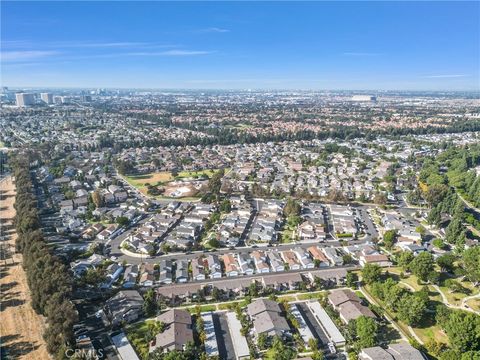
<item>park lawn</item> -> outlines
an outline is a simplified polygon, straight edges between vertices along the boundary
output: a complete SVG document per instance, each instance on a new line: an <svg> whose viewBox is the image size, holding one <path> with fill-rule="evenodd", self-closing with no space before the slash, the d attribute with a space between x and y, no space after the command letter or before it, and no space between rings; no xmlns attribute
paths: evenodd
<svg viewBox="0 0 480 360"><path fill-rule="evenodd" d="M198 177L205 175L209 178L219 169L204 169L206 170L192 171L183 171L179 172L178 176L174 177L171 172L159 172L147 174L134 175L124 176L124 179L132 186L145 195L147 195L147 188L146 183L155 186L169 183L177 179L178 180ZM161 200L192 201L196 201L200 197L193 197L175 198L159 195L151 197Z"/></svg>
<svg viewBox="0 0 480 360"><path fill-rule="evenodd" d="M178 173L178 178L186 178L199 177L205 175L210 178L214 173L218 171L218 169L203 169L205 170L191 171L182 171Z"/></svg>
<svg viewBox="0 0 480 360"><path fill-rule="evenodd" d="M399 281L401 285L402 282L407 284L411 286L417 291L421 290L423 286L418 284L418 278L414 275L412 274L407 277L403 278L399 278L399 274L404 271L399 267L391 267L385 269L385 273L387 270L391 275L394 274L394 280L395 280ZM404 285L403 286L410 288Z"/></svg>
<svg viewBox="0 0 480 360"><path fill-rule="evenodd" d="M144 188L147 183L155 186L158 182L163 183L168 182L173 180L173 177L170 172L156 172L158 173L143 174L139 175L125 176L124 177L128 182L131 185L140 190Z"/></svg>
<svg viewBox="0 0 480 360"><path fill-rule="evenodd" d="M461 305L462 299L470 295L471 294L466 294L455 292L451 292L448 288L444 286L440 286L440 288L443 293L446 297L449 303L452 305L458 306Z"/></svg>
<svg viewBox="0 0 480 360"><path fill-rule="evenodd" d="M421 340L425 343L429 341L430 340L434 340L441 343L447 344L449 343L447 335L441 330L439 326L436 325L424 328L413 328L414 331Z"/></svg>
<svg viewBox="0 0 480 360"><path fill-rule="evenodd" d="M143 359L147 357L149 350L149 344L146 342L145 337L147 333L148 329L148 323L156 321L154 320L148 320L141 322L130 325L126 327L126 334L128 339L141 359Z"/></svg>
<svg viewBox="0 0 480 360"><path fill-rule="evenodd" d="M480 298L473 298L475 299L471 299L467 301L466 302L466 303L469 307L475 311L480 311Z"/></svg>

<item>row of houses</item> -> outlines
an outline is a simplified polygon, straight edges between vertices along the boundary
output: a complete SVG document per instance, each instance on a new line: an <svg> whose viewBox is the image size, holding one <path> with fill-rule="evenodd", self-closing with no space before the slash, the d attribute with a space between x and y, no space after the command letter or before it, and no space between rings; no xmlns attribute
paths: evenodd
<svg viewBox="0 0 480 360"><path fill-rule="evenodd" d="M231 210L223 219L219 226L217 240L221 243L228 246L237 246L241 238L246 235L247 226L252 216L252 207L250 203L246 201L244 196L230 197Z"/></svg>
<svg viewBox="0 0 480 360"><path fill-rule="evenodd" d="M277 241L278 235L277 233L283 222L283 210L285 205L282 201L271 199L266 200L254 200L259 204L260 208L254 221L249 236L249 240L253 242L266 243L271 243Z"/></svg>
<svg viewBox="0 0 480 360"><path fill-rule="evenodd" d="M210 295L215 288L221 291L221 297L226 300L240 296L244 296L249 293L250 287L254 284L259 288L275 290L276 291L295 290L300 288L300 286L309 286L314 284L317 278L333 286L340 285L344 283L347 272L346 268L336 268L332 269L322 269L306 270L305 272L285 273L275 273L249 277L239 278L231 278L213 279L209 282L190 282L157 287L155 290L158 296L166 299L173 303L188 301L195 299L199 291Z"/></svg>

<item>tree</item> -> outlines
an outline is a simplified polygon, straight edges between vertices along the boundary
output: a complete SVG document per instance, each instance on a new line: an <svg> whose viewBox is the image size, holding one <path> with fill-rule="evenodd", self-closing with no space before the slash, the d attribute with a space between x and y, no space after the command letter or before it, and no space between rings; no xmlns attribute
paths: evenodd
<svg viewBox="0 0 480 360"><path fill-rule="evenodd" d="M116 162L116 166L118 171L121 175L125 175L133 172L134 170L134 166L132 162L128 160L120 160Z"/></svg>
<svg viewBox="0 0 480 360"><path fill-rule="evenodd" d="M226 199L225 200L224 199L220 205L220 211L223 213L227 213L231 211L231 204L230 200Z"/></svg>
<svg viewBox="0 0 480 360"><path fill-rule="evenodd" d="M116 221L118 225L123 226L124 226L128 225L129 221L127 217L121 216L119 217L117 217Z"/></svg>
<svg viewBox="0 0 480 360"><path fill-rule="evenodd" d="M387 230L384 235L383 237L383 241L387 249L391 249L393 246L396 240L397 236L397 231L395 230Z"/></svg>
<svg viewBox="0 0 480 360"><path fill-rule="evenodd" d="M408 325L415 326L421 323L425 314L426 308L427 310L427 305L422 297L409 294L405 294L400 300L398 304L398 318Z"/></svg>
<svg viewBox="0 0 480 360"><path fill-rule="evenodd" d="M402 251L398 256L397 261L400 266L405 270L403 271L409 271L411 262L414 260L414 255L409 251Z"/></svg>
<svg viewBox="0 0 480 360"><path fill-rule="evenodd" d="M416 275L419 279L423 281L427 281L429 275L434 269L434 262L433 255L427 251L421 253L411 262L410 267L414 275Z"/></svg>
<svg viewBox="0 0 480 360"><path fill-rule="evenodd" d="M296 216L300 215L301 208L297 201L295 199L291 198L290 197L287 201L287 202L284 209L284 213L287 218L291 216Z"/></svg>
<svg viewBox="0 0 480 360"><path fill-rule="evenodd" d="M268 337L266 333L262 333L258 335L257 343L260 350L264 350L267 348L268 344Z"/></svg>
<svg viewBox="0 0 480 360"><path fill-rule="evenodd" d="M480 247L476 246L468 249L463 252L462 257L462 265L465 270L466 276L472 283L478 284L480 281Z"/></svg>
<svg viewBox="0 0 480 360"><path fill-rule="evenodd" d="M356 288L356 285L358 281L358 277L357 274L350 271L348 271L346 277L346 283L347 287L354 288Z"/></svg>
<svg viewBox="0 0 480 360"><path fill-rule="evenodd" d="M272 346L266 353L264 358L267 360L290 360L295 359L296 355L295 349L291 347L286 345L280 337L275 336L272 342Z"/></svg>
<svg viewBox="0 0 480 360"><path fill-rule="evenodd" d="M344 254L342 257L343 263L346 264L352 264L354 262L353 258L351 254Z"/></svg>
<svg viewBox="0 0 480 360"><path fill-rule="evenodd" d="M385 206L387 204L388 200L387 195L383 192L377 192L374 197L374 203L381 206Z"/></svg>
<svg viewBox="0 0 480 360"><path fill-rule="evenodd" d="M355 324L357 339L357 344L359 348L363 348L372 347L376 345L376 341L378 326L374 319L365 316L361 316L355 320Z"/></svg>
<svg viewBox="0 0 480 360"><path fill-rule="evenodd" d="M472 313L456 310L458 311L451 311L447 321L444 325L445 332L449 338L451 346L456 350L463 352L474 350L479 350L480 344L480 317L477 315Z"/></svg>
<svg viewBox="0 0 480 360"><path fill-rule="evenodd" d="M454 267L454 263L456 259L456 258L453 254L449 253L441 256L437 258L437 263L439 267L440 267L442 271L447 271L449 272L453 271Z"/></svg>
<svg viewBox="0 0 480 360"><path fill-rule="evenodd" d="M155 297L155 293L153 289L149 289L145 294L144 299L143 309L145 316L150 317L155 315L157 310L157 303Z"/></svg>
<svg viewBox="0 0 480 360"><path fill-rule="evenodd" d="M221 300L222 296L222 292L217 287L213 287L212 292L212 298L216 301L217 301Z"/></svg>
<svg viewBox="0 0 480 360"><path fill-rule="evenodd" d="M97 208L102 207L104 203L103 201L103 197L101 195L99 190L97 188L92 194L92 200L96 207Z"/></svg>
<svg viewBox="0 0 480 360"><path fill-rule="evenodd" d="M381 268L377 264L373 264L367 263L364 267L361 272L362 276L362 280L367 284L371 284L380 280L381 272Z"/></svg>
<svg viewBox="0 0 480 360"><path fill-rule="evenodd" d="M398 311L398 305L403 296L405 295L406 291L405 289L401 287L396 284L386 287L387 283L384 283L384 288L383 295L384 301L387 306L388 307L394 311Z"/></svg>

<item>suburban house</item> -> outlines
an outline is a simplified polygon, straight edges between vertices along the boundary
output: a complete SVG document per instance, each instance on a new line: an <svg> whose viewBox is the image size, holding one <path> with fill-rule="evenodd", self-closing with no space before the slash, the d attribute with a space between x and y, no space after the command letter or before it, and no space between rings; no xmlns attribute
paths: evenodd
<svg viewBox="0 0 480 360"><path fill-rule="evenodd" d="M284 261L288 266L290 270L299 270L301 269L301 265L296 256L294 252L290 250L286 250L281 252L281 255Z"/></svg>
<svg viewBox="0 0 480 360"><path fill-rule="evenodd" d="M233 254L224 254L222 257L225 269L225 273L227 277L236 276L238 276L240 272L239 266Z"/></svg>
<svg viewBox="0 0 480 360"><path fill-rule="evenodd" d="M131 288L135 286L136 284L139 269L138 265L130 265L125 269L123 287L126 288Z"/></svg>
<svg viewBox="0 0 480 360"><path fill-rule="evenodd" d="M206 257L206 261L208 265L209 273L210 278L221 278L222 276L221 264L219 260L217 255L210 254Z"/></svg>
<svg viewBox="0 0 480 360"><path fill-rule="evenodd" d="M150 345L150 352L154 351L155 349L160 348L165 352L176 350L183 351L187 342L193 342L192 320L189 312L184 310L176 309L171 309L157 317L156 320L165 324L166 327L164 331L156 335L156 336Z"/></svg>
<svg viewBox="0 0 480 360"><path fill-rule="evenodd" d="M330 265L328 258L325 255L317 246L312 246L307 249L307 250L311 255L314 260L318 262L318 266L321 267L329 267Z"/></svg>
<svg viewBox="0 0 480 360"><path fill-rule="evenodd" d="M123 322L129 323L137 320L141 315L144 300L137 290L122 290L113 297L105 302L105 312L113 327L119 325Z"/></svg>
<svg viewBox="0 0 480 360"><path fill-rule="evenodd" d="M409 344L405 342L400 342L402 343L391 344L385 349L378 346L367 348L362 349L358 356L359 360L425 360L426 358L423 353L415 348Z"/></svg>
<svg viewBox="0 0 480 360"><path fill-rule="evenodd" d="M250 256L253 258L255 265L257 274L258 273L268 273L270 272L270 268L266 261L266 257L264 252L262 251L254 250L256 251L251 252Z"/></svg>
<svg viewBox="0 0 480 360"><path fill-rule="evenodd" d="M254 330L257 335L264 334L271 336L282 336L290 332L289 326L286 320L282 315L282 310L277 302L267 299L260 299L253 302L247 306L247 312L253 322Z"/></svg>
<svg viewBox="0 0 480 360"><path fill-rule="evenodd" d="M343 289L332 291L328 296L328 300L331 305L338 311L341 319L346 323L348 323L352 320L359 318L361 316L366 316L375 319L376 315L366 306L362 305L361 300L354 292L348 289Z"/></svg>

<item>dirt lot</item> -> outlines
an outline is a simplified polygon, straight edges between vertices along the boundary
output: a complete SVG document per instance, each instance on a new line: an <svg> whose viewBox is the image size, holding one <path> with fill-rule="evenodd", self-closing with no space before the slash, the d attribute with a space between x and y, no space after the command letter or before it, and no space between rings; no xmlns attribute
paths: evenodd
<svg viewBox="0 0 480 360"><path fill-rule="evenodd" d="M42 317L37 315L30 306L30 296L24 271L21 266L22 258L20 254L14 254L14 245L16 236L12 224L12 220L15 214L13 206L15 193L14 185L9 177L0 182L0 216L1 236L0 285L1 289L0 294L0 327L2 359L27 359L38 360L49 359L45 344L42 337L43 329L45 325Z"/></svg>

